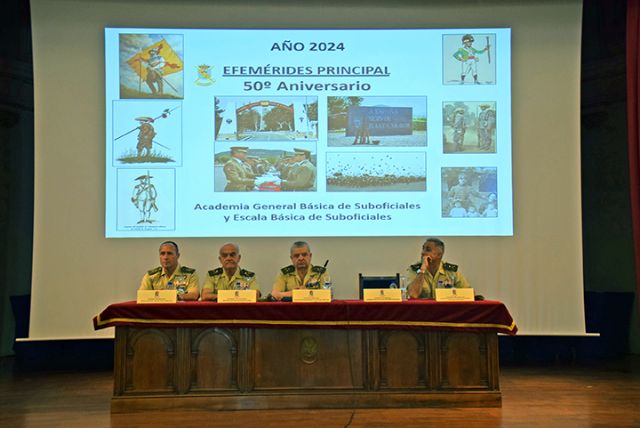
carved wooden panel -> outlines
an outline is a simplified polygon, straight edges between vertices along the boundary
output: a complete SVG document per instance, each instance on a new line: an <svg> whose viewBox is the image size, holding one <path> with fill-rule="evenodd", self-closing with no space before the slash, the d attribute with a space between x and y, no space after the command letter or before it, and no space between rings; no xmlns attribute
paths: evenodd
<svg viewBox="0 0 640 428"><path fill-rule="evenodd" d="M427 369L426 348L424 334L417 332L397 330L393 331L379 331L379 351L380 389L415 388L425 388L428 370Z"/></svg>
<svg viewBox="0 0 640 428"><path fill-rule="evenodd" d="M127 337L125 368L126 372L125 381L125 391L140 393L174 393L176 382L175 376L176 370L176 329L141 329L129 328Z"/></svg>
<svg viewBox="0 0 640 428"><path fill-rule="evenodd" d="M237 338L238 330L213 328L209 329L191 329L191 392L218 391L238 391L238 342Z"/></svg>
<svg viewBox="0 0 640 428"><path fill-rule="evenodd" d="M272 330L268 329L256 329L254 361L255 367L254 390L275 389L363 389L363 375L364 371L362 349L362 332L345 330L289 329Z"/></svg>
<svg viewBox="0 0 640 428"><path fill-rule="evenodd" d="M441 367L440 376L441 382L440 387L444 389L455 389L476 390L489 389L490 385L487 349L487 335L480 334L455 332L457 333L440 333L440 353Z"/></svg>

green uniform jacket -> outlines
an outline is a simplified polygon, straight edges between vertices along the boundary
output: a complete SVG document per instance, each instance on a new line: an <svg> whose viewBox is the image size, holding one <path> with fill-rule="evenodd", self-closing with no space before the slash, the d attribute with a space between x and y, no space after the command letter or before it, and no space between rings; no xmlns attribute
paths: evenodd
<svg viewBox="0 0 640 428"><path fill-rule="evenodd" d="M224 172L227 180L227 184L224 191L249 191L253 189L255 184L255 176L249 171L250 167L247 165L242 165L236 160L232 158L224 165Z"/></svg>
<svg viewBox="0 0 640 428"><path fill-rule="evenodd" d="M305 160L293 166L286 176L288 178L282 181L281 186L282 190L308 190L315 186L316 168L309 160Z"/></svg>
<svg viewBox="0 0 640 428"><path fill-rule="evenodd" d="M195 269L178 265L172 276L168 276L162 267L158 267L150 270L143 276L139 290L156 290L175 289L182 284L186 285L186 292L197 291L199 290L199 279Z"/></svg>
<svg viewBox="0 0 640 428"><path fill-rule="evenodd" d="M278 274L273 285L273 290L283 292L291 291L294 289L299 289L306 288L308 284L310 288L320 288L329 274L325 268L321 266L315 266L311 265L302 281L300 279L293 264L281 269Z"/></svg>
<svg viewBox="0 0 640 428"><path fill-rule="evenodd" d="M422 273L422 290L419 298L435 298L435 288L469 288L470 286L467 280L459 271L457 265L444 262L441 262L437 272L433 276L429 271ZM417 271L423 263L419 262L408 267L407 284L413 283L417 276Z"/></svg>
<svg viewBox="0 0 640 428"><path fill-rule="evenodd" d="M241 289L259 290L256 278L255 273L241 268L238 266L235 272L231 278L228 278L222 267L217 268L209 271L202 288L210 290L215 294L217 294L218 290L231 290L235 288L236 282L239 282Z"/></svg>

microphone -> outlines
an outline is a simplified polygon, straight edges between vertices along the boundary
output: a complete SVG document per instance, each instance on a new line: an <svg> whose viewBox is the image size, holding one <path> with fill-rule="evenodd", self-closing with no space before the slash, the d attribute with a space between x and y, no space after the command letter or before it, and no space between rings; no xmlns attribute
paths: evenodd
<svg viewBox="0 0 640 428"><path fill-rule="evenodd" d="M327 259L324 264L323 267L324 268L326 268L329 262L329 260Z"/></svg>

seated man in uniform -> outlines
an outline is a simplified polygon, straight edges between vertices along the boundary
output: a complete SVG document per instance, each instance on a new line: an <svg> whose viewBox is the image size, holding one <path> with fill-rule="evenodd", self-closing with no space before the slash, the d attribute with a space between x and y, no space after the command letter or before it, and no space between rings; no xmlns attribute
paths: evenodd
<svg viewBox="0 0 640 428"><path fill-rule="evenodd" d="M198 276L194 269L185 266L181 266L178 262L180 254L176 243L172 241L165 241L159 247L160 266L150 270L145 274L141 281L140 290L156 290L173 289L177 290L177 300L197 300L199 297L199 281Z"/></svg>
<svg viewBox="0 0 640 428"><path fill-rule="evenodd" d="M219 250L219 259L221 267L209 271L202 288L202 300L217 301L218 290L223 290L246 289L257 290L257 296L260 297L260 293L256 279L255 273L239 267L241 257L239 246L233 243L225 243Z"/></svg>
<svg viewBox="0 0 640 428"><path fill-rule="evenodd" d="M293 289L318 288L328 279L328 273L325 267L321 266L314 266L311 264L312 254L308 243L301 241L295 241L290 249L290 257L292 264L281 269L277 276L273 285L271 294L275 299L280 300L286 297L291 298Z"/></svg>
<svg viewBox="0 0 640 428"><path fill-rule="evenodd" d="M470 288L469 284L459 270L457 265L449 263L442 262L445 247L442 240L435 238L428 238L424 243L422 247L421 260L408 268L409 273L407 277L408 285L408 290L410 298L435 298L435 288Z"/></svg>

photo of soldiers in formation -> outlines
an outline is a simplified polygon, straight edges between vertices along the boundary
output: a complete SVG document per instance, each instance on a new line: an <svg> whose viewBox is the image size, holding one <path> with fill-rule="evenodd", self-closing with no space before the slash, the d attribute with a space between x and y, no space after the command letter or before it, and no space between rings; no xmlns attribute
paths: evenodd
<svg viewBox="0 0 640 428"><path fill-rule="evenodd" d="M294 148L292 152L286 150L268 149L251 149L247 146L232 146L228 152L220 152L216 154L214 162L214 191L235 192L262 191L316 191L316 165L311 150L303 148Z"/></svg>
<svg viewBox="0 0 640 428"><path fill-rule="evenodd" d="M442 168L442 217L498 217L497 183L497 168L475 167Z"/></svg>
<svg viewBox="0 0 640 428"><path fill-rule="evenodd" d="M367 192L400 191L426 191L426 159L424 153L406 152L373 153L369 152L341 152L339 153L327 153L327 192L347 192L354 191Z"/></svg>
<svg viewBox="0 0 640 428"><path fill-rule="evenodd" d="M121 34L119 54L120 64L119 70L120 78L120 98L171 98L180 99L184 97L183 80L183 35L133 34Z"/></svg>
<svg viewBox="0 0 640 428"><path fill-rule="evenodd" d="M443 102L443 153L496 153L496 123L497 118L495 102L463 102L459 101L453 102Z"/></svg>
<svg viewBox="0 0 640 428"><path fill-rule="evenodd" d="M443 44L444 84L471 85L492 85L496 83L495 51L493 47L495 43L495 34L466 34L443 35Z"/></svg>

